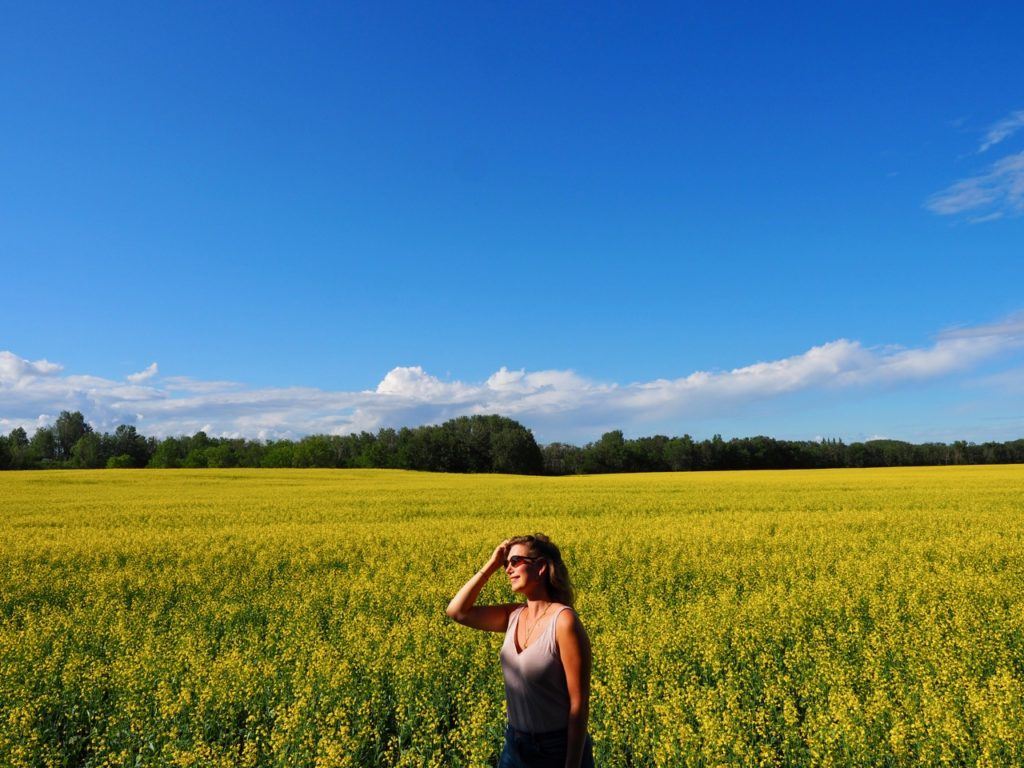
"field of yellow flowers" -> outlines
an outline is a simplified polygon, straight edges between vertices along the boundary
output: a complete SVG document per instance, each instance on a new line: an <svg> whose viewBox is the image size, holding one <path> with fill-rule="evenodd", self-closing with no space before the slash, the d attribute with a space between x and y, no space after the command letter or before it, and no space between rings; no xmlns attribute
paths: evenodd
<svg viewBox="0 0 1024 768"><path fill-rule="evenodd" d="M503 703L497 634L473 632L444 618L445 603L505 536L543 530L562 546L579 592L578 609L595 645L591 734L602 766L799 766L1024 765L1024 466L909 469L710 473L543 478L320 470L84 471L0 473L0 766L493 766L501 743ZM511 596L500 573L486 588L483 601L507 601Z"/></svg>

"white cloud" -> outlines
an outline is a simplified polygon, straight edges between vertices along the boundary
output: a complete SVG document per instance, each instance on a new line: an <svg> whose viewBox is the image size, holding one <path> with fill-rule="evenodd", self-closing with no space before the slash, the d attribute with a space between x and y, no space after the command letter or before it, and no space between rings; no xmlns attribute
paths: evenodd
<svg viewBox="0 0 1024 768"><path fill-rule="evenodd" d="M916 348L871 348L846 338L828 342L789 357L756 363L726 371L697 371L683 377L620 384L596 381L567 370L526 371L501 368L483 382L444 381L417 366L397 367L388 372L373 391L338 391L292 387L252 388L233 382L204 381L186 377L158 377L155 364L124 382L90 375L64 374L62 367L44 360L29 361L9 352L0 352L0 423L6 432L18 424L30 430L62 410L81 410L96 428L110 430L120 423L144 421L144 433L158 436L203 431L216 435L274 438L316 433L344 433L383 427L436 423L463 414L498 413L517 418L548 440L597 436L604 428L667 424L681 418L703 419L730 415L749 405L800 392L857 390L913 384L972 369L1024 347L1024 314L1016 314L996 323L952 329L939 334L933 344Z"/></svg>
<svg viewBox="0 0 1024 768"><path fill-rule="evenodd" d="M426 373L419 365L411 367L397 367L391 370L378 385L375 391L379 395L402 397L418 400L431 401L447 399L457 400L469 391L461 382L450 383L442 381L436 377Z"/></svg>
<svg viewBox="0 0 1024 768"><path fill-rule="evenodd" d="M161 378L161 383L168 391L175 392L208 393L226 391L242 388L244 386L237 382L212 380L206 381L184 376L170 376Z"/></svg>
<svg viewBox="0 0 1024 768"><path fill-rule="evenodd" d="M994 124L990 128L987 132L979 148L979 152L984 152L1008 138L1024 126L1024 110L1017 110Z"/></svg>
<svg viewBox="0 0 1024 768"><path fill-rule="evenodd" d="M990 166L984 173L961 180L929 198L924 205L927 209L939 215L955 215L970 212L977 213L970 221L977 223L994 220L1005 215L1018 215L1024 212L1024 151L1003 158Z"/></svg>
<svg viewBox="0 0 1024 768"><path fill-rule="evenodd" d="M981 338L996 339L1006 337L1015 338L1024 334L1024 311L1019 311L1011 314L996 323L948 328L938 335L939 340L962 338Z"/></svg>
<svg viewBox="0 0 1024 768"><path fill-rule="evenodd" d="M1024 151L1004 157L994 162L984 171L960 180L925 200L925 208L937 214L946 216L968 214L966 221L973 224L985 223L1024 213ZM990 126L978 148L980 154L1005 141L1024 127L1024 110L1017 110Z"/></svg>
<svg viewBox="0 0 1024 768"><path fill-rule="evenodd" d="M140 383L153 377L158 374L158 366L155 361L146 368L144 370L127 376L126 380L132 383Z"/></svg>
<svg viewBox="0 0 1024 768"><path fill-rule="evenodd" d="M8 351L0 351L0 383L6 384L10 382L19 383L29 382L38 377L51 376L62 371L62 366L50 362L46 360L31 361L19 357Z"/></svg>

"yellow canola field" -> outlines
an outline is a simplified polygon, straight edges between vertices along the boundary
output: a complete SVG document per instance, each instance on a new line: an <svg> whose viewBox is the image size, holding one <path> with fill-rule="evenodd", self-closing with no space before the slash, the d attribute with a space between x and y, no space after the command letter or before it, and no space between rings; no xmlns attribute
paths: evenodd
<svg viewBox="0 0 1024 768"><path fill-rule="evenodd" d="M505 536L541 530L561 544L579 591L578 610L593 640L595 660L591 728L601 766L801 766L1022 765L1024 757L1024 466L638 475L553 478L433 475L393 471L273 470L0 472L0 766L493 766L500 747L504 705L498 654L502 636L471 631L444 618L443 606ZM499 573L486 588L482 602L504 602L512 597Z"/></svg>

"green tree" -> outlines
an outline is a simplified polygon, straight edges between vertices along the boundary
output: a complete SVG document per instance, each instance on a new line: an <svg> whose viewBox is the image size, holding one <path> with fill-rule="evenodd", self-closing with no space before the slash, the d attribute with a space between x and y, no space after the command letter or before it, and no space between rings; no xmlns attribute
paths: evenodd
<svg viewBox="0 0 1024 768"><path fill-rule="evenodd" d="M83 436L93 431L91 426L87 423L83 414L79 411L71 412L64 410L59 415L54 425L57 448L56 456L58 460L68 461L71 457L73 448Z"/></svg>
<svg viewBox="0 0 1024 768"><path fill-rule="evenodd" d="M186 456L182 463L182 467L191 469L200 468L207 468L209 464L206 452L203 448L197 447L193 447Z"/></svg>
<svg viewBox="0 0 1024 768"><path fill-rule="evenodd" d="M234 446L230 440L220 440L205 451L209 468L230 468L238 466L238 458L236 454Z"/></svg>
<svg viewBox="0 0 1024 768"><path fill-rule="evenodd" d="M211 440L205 432L206 431L198 431L188 439L188 448L189 452L196 449L204 451L212 444Z"/></svg>
<svg viewBox="0 0 1024 768"><path fill-rule="evenodd" d="M45 466L52 465L57 455L57 442L53 427L39 427L30 440L28 452L32 464Z"/></svg>
<svg viewBox="0 0 1024 768"><path fill-rule="evenodd" d="M77 468L89 469L100 468L104 466L106 462L103 455L101 437L91 430L82 435L76 442L71 450L70 461L71 465Z"/></svg>
<svg viewBox="0 0 1024 768"><path fill-rule="evenodd" d="M24 450L28 448L30 442L24 427L17 427L12 429L8 436L8 440L10 448Z"/></svg>
<svg viewBox="0 0 1024 768"><path fill-rule="evenodd" d="M261 466L271 468L293 467L293 456L295 445L290 441L284 440L268 443L261 460Z"/></svg>
<svg viewBox="0 0 1024 768"><path fill-rule="evenodd" d="M541 474L544 470L544 459L531 431L514 421L507 419L496 424L497 429L491 432L490 441L490 464L489 471L505 473L528 474Z"/></svg>
<svg viewBox="0 0 1024 768"><path fill-rule="evenodd" d="M238 461L238 466L245 467L260 467L265 449L265 447L260 441L250 440L237 440L235 444L235 451Z"/></svg>
<svg viewBox="0 0 1024 768"><path fill-rule="evenodd" d="M26 432L23 427L17 427L12 429L7 438L7 446L9 454L9 469L24 469L28 467L30 463L29 454L29 446L30 442Z"/></svg>
<svg viewBox="0 0 1024 768"><path fill-rule="evenodd" d="M124 455L130 456L134 467L144 467L150 459L149 447L146 438L138 434L135 426L123 424L118 426L109 441L109 455L116 457Z"/></svg>
<svg viewBox="0 0 1024 768"><path fill-rule="evenodd" d="M179 468L184 457L180 438L168 437L158 444L149 461L148 466L156 468Z"/></svg>
<svg viewBox="0 0 1024 768"><path fill-rule="evenodd" d="M688 471L694 469L695 447L693 439L689 434L685 434L680 438L671 438L665 446L665 459L670 471Z"/></svg>
<svg viewBox="0 0 1024 768"><path fill-rule="evenodd" d="M584 464L584 472L591 473L620 472L625 469L626 457L626 446L622 430L614 430L604 434L599 441L590 445L585 449Z"/></svg>
<svg viewBox="0 0 1024 768"><path fill-rule="evenodd" d="M292 456L292 466L302 468L313 467L328 468L337 466L337 453L329 436L325 435L312 435L304 438L295 445Z"/></svg>
<svg viewBox="0 0 1024 768"><path fill-rule="evenodd" d="M644 437L626 441L626 454L625 471L634 472L658 472L665 471L670 468L666 458L666 450L670 439L663 435L656 435L651 437Z"/></svg>
<svg viewBox="0 0 1024 768"><path fill-rule="evenodd" d="M370 466L380 468L400 468L400 440L398 432L391 428L381 428L372 443L364 451L368 458Z"/></svg>
<svg viewBox="0 0 1024 768"><path fill-rule="evenodd" d="M544 473L551 475L559 475L578 474L582 471L583 455L583 449L574 445L556 442L545 445L542 450Z"/></svg>

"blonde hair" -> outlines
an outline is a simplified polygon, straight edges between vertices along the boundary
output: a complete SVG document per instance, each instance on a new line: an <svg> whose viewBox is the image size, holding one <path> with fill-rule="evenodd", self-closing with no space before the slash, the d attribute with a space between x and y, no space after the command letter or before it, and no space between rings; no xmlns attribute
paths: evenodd
<svg viewBox="0 0 1024 768"><path fill-rule="evenodd" d="M575 592L566 566L559 549L550 538L540 532L532 535L517 536L508 540L509 546L520 544L526 546L531 557L541 558L547 561L548 567L546 571L548 592L553 601L559 602L572 607L575 600Z"/></svg>

